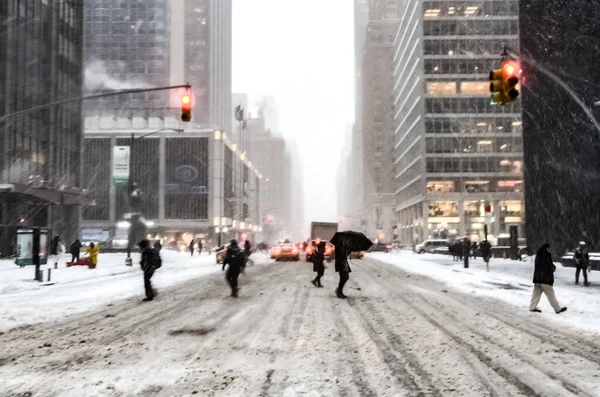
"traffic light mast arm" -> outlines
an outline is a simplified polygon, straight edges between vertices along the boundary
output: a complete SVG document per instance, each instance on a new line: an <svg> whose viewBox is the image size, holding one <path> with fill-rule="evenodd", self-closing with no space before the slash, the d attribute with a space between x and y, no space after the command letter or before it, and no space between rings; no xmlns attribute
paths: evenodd
<svg viewBox="0 0 600 397"><path fill-rule="evenodd" d="M16 116L44 109L63 104L112 96L127 94L148 92L157 91L161 91L184 88L191 90L191 84L183 84L185 85L180 85L160 87L140 89L134 89L114 91L82 97L64 100L42 105L8 114L0 116L0 121Z"/></svg>

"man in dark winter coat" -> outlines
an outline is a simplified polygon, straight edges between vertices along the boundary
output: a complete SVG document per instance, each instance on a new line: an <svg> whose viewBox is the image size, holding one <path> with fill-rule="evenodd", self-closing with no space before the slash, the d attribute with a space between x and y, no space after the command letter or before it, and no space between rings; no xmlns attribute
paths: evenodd
<svg viewBox="0 0 600 397"><path fill-rule="evenodd" d="M191 256L193 256L195 244L195 242L196 241L192 240L189 245L189 249L191 253Z"/></svg>
<svg viewBox="0 0 600 397"><path fill-rule="evenodd" d="M239 275L242 270L244 264L245 256L244 252L240 249L236 240L231 240L230 244L227 249L225 257L223 261L223 272L225 269L225 265L230 265L226 273L226 279L230 286L232 291L231 294L232 297L238 297L238 293L239 289L238 284L238 279Z"/></svg>
<svg viewBox="0 0 600 397"><path fill-rule="evenodd" d="M246 240L244 243L244 255L245 253L244 268L248 263L251 265L255 264L254 263L250 258L251 252L252 254L251 244L249 240Z"/></svg>
<svg viewBox="0 0 600 397"><path fill-rule="evenodd" d="M71 244L70 248L70 252L72 256L72 258L71 262L79 261L80 255L80 251L82 247L82 245L79 239L77 239Z"/></svg>
<svg viewBox="0 0 600 397"><path fill-rule="evenodd" d="M585 286L589 286L587 271L589 264L589 253L585 241L580 241L579 245L575 251L574 257L576 264L576 272L575 279L577 285L579 282L579 276L581 271L583 271L584 283Z"/></svg>
<svg viewBox="0 0 600 397"><path fill-rule="evenodd" d="M149 240L145 239L138 243L138 245L142 251L140 264L144 274L144 283L146 298L142 299L145 301L152 301L157 294L155 290L152 288L151 279L154 273L161 265L161 260L158 252L151 247Z"/></svg>
<svg viewBox="0 0 600 397"><path fill-rule="evenodd" d="M53 256L54 260L54 269L58 268L58 263L60 250L60 246L61 240L59 235L56 235L52 240L50 250L50 256Z"/></svg>
<svg viewBox="0 0 600 397"><path fill-rule="evenodd" d="M546 294L548 300L556 313L562 313L568 309L560 306L557 300L553 289L554 277L554 272L556 268L552 260L552 256L549 250L549 244L545 243L537 252L535 262L535 267L533 279L534 286L533 293L530 305L530 311L535 312L542 312L537 307L541 297L542 293Z"/></svg>
<svg viewBox="0 0 600 397"><path fill-rule="evenodd" d="M343 299L348 297L344 295L343 290L344 286L349 279L349 274L351 271L347 258L349 253L347 249L343 245L336 247L335 254L335 271L339 273L339 283L338 287L335 292L338 298Z"/></svg>
<svg viewBox="0 0 600 397"><path fill-rule="evenodd" d="M486 264L486 268L488 272L489 270L489 263L491 255L491 243L487 240L483 240L480 244L480 249L482 256L483 259Z"/></svg>
<svg viewBox="0 0 600 397"><path fill-rule="evenodd" d="M471 247L470 241L465 237L463 241L463 252L464 268L468 268L469 266L469 259Z"/></svg>
<svg viewBox="0 0 600 397"><path fill-rule="evenodd" d="M317 251L313 254L311 259L313 263L313 271L317 273L317 276L310 282L316 287L323 287L320 280L324 274L325 266L324 262L325 260L325 250L326 242L320 242Z"/></svg>

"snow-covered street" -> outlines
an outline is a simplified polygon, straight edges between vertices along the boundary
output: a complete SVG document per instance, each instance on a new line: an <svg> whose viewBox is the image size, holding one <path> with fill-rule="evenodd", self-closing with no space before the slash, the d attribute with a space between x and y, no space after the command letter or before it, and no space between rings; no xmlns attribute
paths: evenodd
<svg viewBox="0 0 600 397"><path fill-rule="evenodd" d="M25 326L3 332L0 350L0 394L10 396L458 396L600 396L600 346L596 335L549 319L554 313L535 314L502 300L463 289L463 283L440 282L400 267L444 268L449 266L435 263L440 257L418 257L406 252L398 255L371 255L355 261L347 289L348 300L338 300L333 293L337 278L330 265L323 280L324 289L311 286L312 265L304 262L268 263L250 268L240 279L240 299L230 298L219 265L211 265L219 272L161 289L155 302L141 303L141 287L127 299L116 299L97 310L74 314L63 320ZM478 275L472 282L484 288L515 292L492 285L484 287ZM559 299L566 300L560 286L556 285Z"/></svg>

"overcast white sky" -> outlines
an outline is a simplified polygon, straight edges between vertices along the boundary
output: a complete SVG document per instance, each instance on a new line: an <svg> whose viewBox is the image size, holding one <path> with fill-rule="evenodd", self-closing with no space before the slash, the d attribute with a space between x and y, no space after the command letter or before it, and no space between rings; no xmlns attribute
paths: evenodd
<svg viewBox="0 0 600 397"><path fill-rule="evenodd" d="M348 0L233 0L233 92L246 92L254 99L264 94L274 96L279 114L279 126L283 136L297 140L304 172L305 210L305 225L312 220L337 221L336 204L336 177L346 124L354 120L353 2Z"/></svg>

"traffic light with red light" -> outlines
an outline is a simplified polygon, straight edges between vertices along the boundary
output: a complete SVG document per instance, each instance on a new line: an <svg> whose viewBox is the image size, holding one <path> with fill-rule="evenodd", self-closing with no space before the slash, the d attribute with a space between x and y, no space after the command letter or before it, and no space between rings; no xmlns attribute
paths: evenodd
<svg viewBox="0 0 600 397"><path fill-rule="evenodd" d="M505 105L516 100L519 95L517 87L519 83L520 69L519 65L516 61L510 60L502 61L501 69L492 70L490 73L490 80L491 103L496 104Z"/></svg>
<svg viewBox="0 0 600 397"><path fill-rule="evenodd" d="M184 122L190 122L192 117L191 116L191 109L192 105L191 96L187 94L186 94L182 96L181 101L181 120Z"/></svg>
<svg viewBox="0 0 600 397"><path fill-rule="evenodd" d="M517 88L517 84L519 84L520 68L517 62L513 61L504 61L502 67L504 79L504 95L506 102L514 102L519 95L519 92Z"/></svg>

